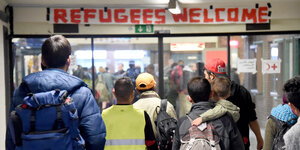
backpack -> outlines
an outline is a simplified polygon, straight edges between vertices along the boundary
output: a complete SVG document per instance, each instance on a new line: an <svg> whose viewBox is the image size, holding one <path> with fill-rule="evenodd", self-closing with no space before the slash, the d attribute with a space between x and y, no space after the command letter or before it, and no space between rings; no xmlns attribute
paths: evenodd
<svg viewBox="0 0 300 150"><path fill-rule="evenodd" d="M101 106L102 102L107 101L105 102L109 102L111 99L110 92L109 92L107 87L105 83L102 78L102 75L99 75L98 80L95 87L96 92L95 99L96 99L99 106Z"/></svg>
<svg viewBox="0 0 300 150"><path fill-rule="evenodd" d="M160 150L167 149L172 149L172 147L173 139L176 127L177 127L177 123L176 119L172 118L166 111L167 105L167 101L166 99L162 99L159 113L156 110L157 116L156 122L157 134L158 134L157 138L158 145L160 149Z"/></svg>
<svg viewBox="0 0 300 150"><path fill-rule="evenodd" d="M281 121L274 117L275 116L270 115L269 118L271 118L276 124L279 128L279 129L274 138L271 150L285 150L285 145L283 137L286 132L293 126L288 124L288 123Z"/></svg>
<svg viewBox="0 0 300 150"><path fill-rule="evenodd" d="M181 139L181 143L180 150L221 150L220 143L220 139L215 130L214 127L211 122L205 122L200 125L201 126L195 127L197 126L192 126L188 129L188 133L184 135ZM192 123L193 120L187 115L188 118L191 123Z"/></svg>
<svg viewBox="0 0 300 150"><path fill-rule="evenodd" d="M85 149L84 146L84 141L80 134L78 127L79 123L78 113L73 100L68 94L68 92L64 90L53 90L53 91L37 93L35 94L29 93L24 99L24 103L17 106L14 111L11 112L10 117L11 123L10 130L13 135L15 144L16 144L16 149L35 150L81 150Z"/></svg>

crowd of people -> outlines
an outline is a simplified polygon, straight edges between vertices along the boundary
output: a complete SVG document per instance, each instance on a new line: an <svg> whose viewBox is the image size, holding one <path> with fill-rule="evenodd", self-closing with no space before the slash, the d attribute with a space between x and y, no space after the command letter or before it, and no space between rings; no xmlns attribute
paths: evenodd
<svg viewBox="0 0 300 150"><path fill-rule="evenodd" d="M167 93L175 93L168 97L169 102L166 103L166 108L162 110L162 99L157 93L157 77L154 71L154 65L149 65L145 74L135 68L134 63L130 61L130 67L127 71L123 71L123 64L119 64L119 71L112 75L104 67L99 67L99 74L95 74L96 80L96 93L92 93L85 78L90 78L88 73L79 70L73 71L73 76L67 73L70 64L71 46L67 39L60 35L55 35L47 39L42 46L42 61L43 71L37 72L24 77L23 81L14 93L11 109L11 115L6 134L6 149L60 149L61 145L55 145L59 142L67 144L63 149L73 149L142 150L171 149L176 150L206 147L225 150L246 150L250 148L249 126L256 136L258 150L282 149L293 150L300 149L299 139L300 131L298 119L300 112L300 77L294 77L285 83L283 89L285 95L283 99L284 103L273 109L267 123L264 141L257 120L255 106L248 90L240 84L230 80L226 73L226 67L225 62L218 58L206 61L202 77L197 75L195 63L184 67L184 62L180 60L165 68L169 81L167 85L171 86ZM165 124L158 119L163 110L166 115ZM168 124L175 120L177 126L173 129ZM164 125L165 131L161 130L160 125ZM167 139L167 143L163 143L161 139ZM53 117L44 117L48 115Z"/></svg>

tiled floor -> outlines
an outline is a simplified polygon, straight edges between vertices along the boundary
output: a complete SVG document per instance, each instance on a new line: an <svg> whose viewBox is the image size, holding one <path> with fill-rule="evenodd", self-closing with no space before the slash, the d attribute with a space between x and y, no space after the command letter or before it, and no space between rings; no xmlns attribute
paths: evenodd
<svg viewBox="0 0 300 150"><path fill-rule="evenodd" d="M266 124L267 122L267 118L270 114L272 108L282 103L282 99L281 98L265 97L261 96L263 95L255 95L257 96L253 96L253 101L256 105L256 110L257 116L261 131L261 133L264 139L264 137ZM250 140L251 144L250 146L250 150L256 150L256 144L257 146L256 138L253 132L251 130L250 133Z"/></svg>

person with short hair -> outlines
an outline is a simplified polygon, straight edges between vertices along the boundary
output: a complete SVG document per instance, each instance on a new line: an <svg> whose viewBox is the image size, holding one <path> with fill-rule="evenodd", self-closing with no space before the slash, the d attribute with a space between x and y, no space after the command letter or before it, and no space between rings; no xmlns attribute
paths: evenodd
<svg viewBox="0 0 300 150"><path fill-rule="evenodd" d="M134 105L134 107L142 109L146 111L150 116L152 126L156 139L157 137L157 132L155 122L157 118L157 115L159 112L158 106L159 108L161 104L161 100L158 94L155 92L156 84L154 77L151 74L147 73L143 73L139 75L136 80L136 90L140 95L140 99L132 105ZM172 104L168 102L166 111L172 118L177 119L175 110Z"/></svg>
<svg viewBox="0 0 300 150"><path fill-rule="evenodd" d="M296 150L300 149L300 117L299 119L300 113L300 76L297 76L289 80L284 84L284 88L283 89L286 94L289 106L291 107L293 113L298 116L298 118L297 123L292 126L286 133L283 138L284 138L285 145L286 150Z"/></svg>
<svg viewBox="0 0 300 150"><path fill-rule="evenodd" d="M30 74L23 78L23 82L20 84L19 88L15 90L13 98L11 108L12 112L18 104L23 104L23 100L27 95L29 93L37 93L50 91L58 89L68 91L73 99L78 112L79 120L79 129L81 134L85 141L85 148L88 150L100 150L104 148L105 142L105 137L106 133L105 126L103 121L98 107L93 95L91 91L83 81L79 78L71 75L67 73L68 69L70 65L71 46L68 40L64 36L60 35L55 35L45 40L42 46L42 64L43 71L38 72ZM12 136L9 130L7 131L6 145L7 149L15 149L15 145L12 141Z"/></svg>
<svg viewBox="0 0 300 150"><path fill-rule="evenodd" d="M105 123L107 130L106 143L105 150L145 150L146 148L149 150L156 150L157 146L151 123L149 115L142 109L134 108L132 104L134 97L134 87L130 78L126 77L121 78L117 79L114 85L113 93L117 100L117 104L110 107L110 108L103 110L102 116Z"/></svg>
<svg viewBox="0 0 300 150"><path fill-rule="evenodd" d="M246 88L241 85L238 84L233 81L231 81L231 91L230 96L226 99L231 102L240 108L240 118L237 123L237 125L242 136L245 145L245 149L247 150L250 148L249 133L249 126L254 133L256 137L257 141L257 150L259 150L263 148L263 139L261 135L260 128L258 123L255 109L255 105L252 101L252 98L249 92ZM211 82L217 77L221 76L229 78L226 73L226 66L224 61L219 58L215 58L215 59L208 60L205 64L204 73L206 79L210 82Z"/></svg>
<svg viewBox="0 0 300 150"><path fill-rule="evenodd" d="M211 86L208 80L202 77L193 77L189 82L187 87L188 93L187 99L192 103L191 111L184 117L179 119L179 123L177 128L176 128L173 146L173 150L178 150L182 144L181 141L182 137L186 135L188 131L191 126L191 123L187 116L188 116L192 119L195 119L205 112L214 107L214 104L211 102L209 100L211 93ZM226 114L216 119L211 121L220 140L220 146L222 150L244 150L244 145L240 134L237 127L232 118L227 114Z"/></svg>
<svg viewBox="0 0 300 150"><path fill-rule="evenodd" d="M210 121L208 120L213 120L222 116L228 112L233 118L236 123L238 121L240 116L239 111L240 110L239 107L238 107L229 101L225 100L230 96L230 90L231 82L228 78L222 77L216 77L216 79L212 81L211 85L212 87L212 98L215 103L216 101L216 106L212 109L211 109L200 115L200 117L194 120L192 124L196 126L200 125L203 122Z"/></svg>

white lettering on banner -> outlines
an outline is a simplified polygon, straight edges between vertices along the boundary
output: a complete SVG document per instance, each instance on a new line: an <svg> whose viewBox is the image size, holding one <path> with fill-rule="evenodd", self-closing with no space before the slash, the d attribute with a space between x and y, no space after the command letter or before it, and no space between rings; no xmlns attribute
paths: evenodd
<svg viewBox="0 0 300 150"><path fill-rule="evenodd" d="M250 73L254 74L257 72L256 65L256 61L258 60L254 59L238 59L237 62L237 73Z"/></svg>
<svg viewBox="0 0 300 150"><path fill-rule="evenodd" d="M78 8L51 8L50 15L50 23L73 24L213 24L236 23L268 23L270 18L267 13L271 10L266 6L255 8L239 8L235 7L221 8L215 8L211 9L207 8L183 8L181 14L172 14L165 9L156 9L152 8L142 9L118 8L108 8L105 12L103 8L86 8L82 10Z"/></svg>
<svg viewBox="0 0 300 150"><path fill-rule="evenodd" d="M280 73L281 71L281 59L275 60L267 60L261 59L262 61L262 73L265 74L269 74Z"/></svg>

